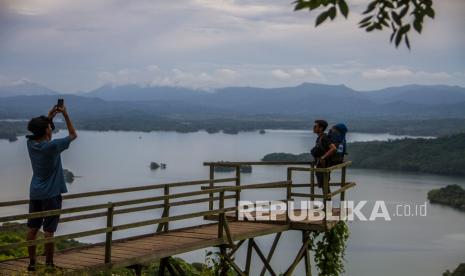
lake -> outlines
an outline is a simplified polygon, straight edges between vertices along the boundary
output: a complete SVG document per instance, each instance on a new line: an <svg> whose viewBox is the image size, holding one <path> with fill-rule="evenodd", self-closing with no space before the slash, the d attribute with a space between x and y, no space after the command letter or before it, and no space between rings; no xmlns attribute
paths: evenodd
<svg viewBox="0 0 465 276"><path fill-rule="evenodd" d="M208 178L208 168L201 165L205 161L259 161L266 153L277 152L302 153L310 150L316 137L308 131L268 130L266 134L261 135L257 132L242 132L237 135L230 135L221 133L211 134L200 132L186 134L171 132L107 132L79 131L79 137L62 156L64 168L70 169L78 178L69 186L69 193L74 193ZM440 275L447 269L451 270L465 260L465 214L448 207L427 204L427 215L420 217L392 217L391 221L377 220L373 222L354 221L349 223L351 233L346 252L346 275ZM377 200L385 200L390 211L398 204L415 206L426 203L428 190L451 184L465 185L465 178L359 169L348 169L348 180L357 182L357 186L346 194L346 198L357 201L367 200L371 203ZM0 140L0 202L27 198L31 171L24 137L15 142ZM284 271L297 252L301 237L298 231L289 231L283 235L271 264L278 271ZM242 184L286 180L286 170L284 166L268 167L255 166L252 174L243 174ZM83 204L120 200L160 194L151 191L121 196L106 196L90 199L65 201L64 208ZM105 219L94 219L76 223L68 223L60 225L58 234L71 233L105 225ZM386 134L349 133L348 141L365 141L395 139L403 137ZM281 190L259 191L242 194L242 199L276 199L285 197L285 192ZM149 211L135 215L116 217L116 224L147 219L147 214L155 218L160 215L160 211ZM153 231L153 225L115 234L116 238ZM197 252L180 255L188 261L204 261L204 249ZM25 206L0 209L0 216L27 211ZM149 167L151 161L166 163L168 169L151 171ZM258 244L267 253L272 236L258 239ZM80 239L84 242L102 241L103 235ZM192 207L173 209L174 214L192 211ZM238 264L245 258L245 246L237 255ZM294 180L301 182L309 178L300 173ZM255 269L262 269L256 254L254 258ZM172 227L179 227L192 222L173 223ZM216 173L217 177L230 177L229 173ZM206 204L196 206L198 211L205 210ZM60 131L55 137L63 137L67 133ZM295 275L300 275L303 271L300 265Z"/></svg>

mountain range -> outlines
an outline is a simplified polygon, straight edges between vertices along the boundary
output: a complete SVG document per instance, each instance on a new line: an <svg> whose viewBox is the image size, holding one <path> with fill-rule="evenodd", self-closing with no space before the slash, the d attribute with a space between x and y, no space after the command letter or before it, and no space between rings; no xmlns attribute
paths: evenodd
<svg viewBox="0 0 465 276"><path fill-rule="evenodd" d="M27 117L50 106L59 97L63 97L68 106L73 106L73 112L83 117L124 115L131 114L146 114L161 116L173 116L194 114L198 116L235 116L250 115L283 116L301 118L312 116L323 116L331 118L349 118L353 119L368 118L410 118L415 119L436 118L465 118L465 87L438 85L433 86L413 85L394 87L371 91L358 91L343 85L333 85L306 83L292 87L268 88L244 87L230 87L208 91L177 87L127 85L119 86L106 85L91 91L77 94L64 94L33 83L20 83L22 84L0 87L0 117L5 118Z"/></svg>

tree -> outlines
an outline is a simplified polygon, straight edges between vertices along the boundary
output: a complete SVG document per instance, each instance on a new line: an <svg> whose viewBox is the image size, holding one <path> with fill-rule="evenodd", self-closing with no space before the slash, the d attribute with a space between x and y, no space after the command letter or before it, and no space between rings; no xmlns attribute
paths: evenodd
<svg viewBox="0 0 465 276"><path fill-rule="evenodd" d="M391 29L391 34L390 41L395 43L397 48L403 40L408 49L410 49L409 32L413 29L420 34L422 32L424 20L426 16L434 20L435 14L433 7L433 0L373 0L367 6L363 14L366 16L359 23L359 27L364 29L368 32L378 30ZM339 12L347 19L349 12L349 7L346 0L298 0L294 2L294 11L307 10L312 11L317 9L324 10L317 16L315 24L317 27L328 19L334 20Z"/></svg>

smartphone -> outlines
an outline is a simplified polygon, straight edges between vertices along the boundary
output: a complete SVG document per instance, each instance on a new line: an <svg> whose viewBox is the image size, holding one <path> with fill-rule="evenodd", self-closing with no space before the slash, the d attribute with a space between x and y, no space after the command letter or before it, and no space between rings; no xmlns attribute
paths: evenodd
<svg viewBox="0 0 465 276"><path fill-rule="evenodd" d="M58 99L57 103L57 107L61 107L59 108L63 107L64 103L64 99Z"/></svg>

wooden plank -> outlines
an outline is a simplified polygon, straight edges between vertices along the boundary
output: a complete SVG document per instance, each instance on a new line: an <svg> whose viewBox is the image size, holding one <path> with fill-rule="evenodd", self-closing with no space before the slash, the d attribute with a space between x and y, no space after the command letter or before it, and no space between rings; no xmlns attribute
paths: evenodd
<svg viewBox="0 0 465 276"><path fill-rule="evenodd" d="M164 235L176 237L192 237L200 239L208 239L217 238L215 237L210 236L212 235L208 235L201 233L185 232L181 232L173 233L169 232Z"/></svg>
<svg viewBox="0 0 465 276"><path fill-rule="evenodd" d="M139 250L139 252L130 251L122 249L114 248L112 248L111 255L112 253L111 257L112 261L120 259L127 259L131 257L136 257L144 254L144 250ZM89 250L80 253L88 254L89 255L104 256L105 252L103 252L100 250L96 251Z"/></svg>
<svg viewBox="0 0 465 276"><path fill-rule="evenodd" d="M74 260L66 259L61 256L54 255L54 264L60 267L66 268L74 270L81 269L87 267L86 265L82 264L77 264Z"/></svg>
<svg viewBox="0 0 465 276"><path fill-rule="evenodd" d="M1 263L0 264L0 269L2 269L3 271L3 269L11 271L21 271L25 270L25 268L21 268L12 263L7 262L3 262Z"/></svg>
<svg viewBox="0 0 465 276"><path fill-rule="evenodd" d="M16 267L18 269L24 270L22 269L27 269L28 263L23 262L16 260L10 260L6 263L9 265Z"/></svg>
<svg viewBox="0 0 465 276"><path fill-rule="evenodd" d="M179 232L181 233L167 233L166 236L168 236L171 238L187 238L196 239L199 241L204 240L213 239L216 237L207 236L203 234L195 233L185 233Z"/></svg>
<svg viewBox="0 0 465 276"><path fill-rule="evenodd" d="M71 265L80 266L90 267L91 266L103 262L95 259L96 258L88 257L76 256L73 254L67 254L65 255L59 255L54 257L54 262L55 260L59 261L58 260Z"/></svg>

